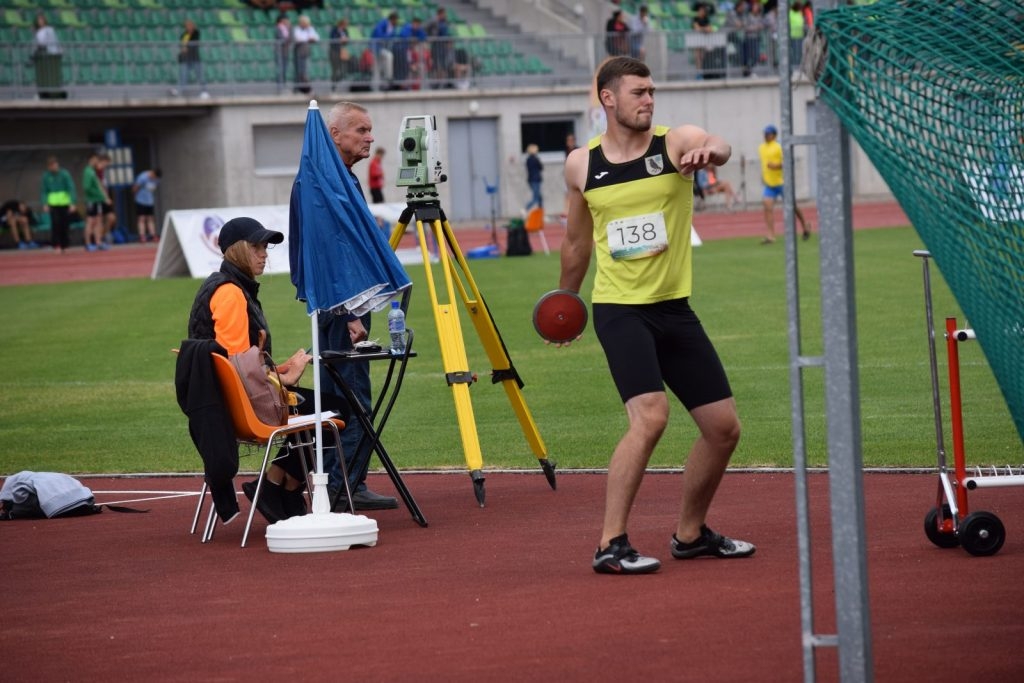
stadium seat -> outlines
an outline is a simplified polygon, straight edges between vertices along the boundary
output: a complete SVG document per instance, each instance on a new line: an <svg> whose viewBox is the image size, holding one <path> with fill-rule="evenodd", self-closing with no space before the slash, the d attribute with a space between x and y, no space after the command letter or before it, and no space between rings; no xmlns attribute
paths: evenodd
<svg viewBox="0 0 1024 683"><path fill-rule="evenodd" d="M28 28L32 26L31 22L24 19L20 11L16 9L5 9L3 16L4 23L11 26Z"/></svg>
<svg viewBox="0 0 1024 683"><path fill-rule="evenodd" d="M231 26L242 26L245 24L230 10L222 9L216 11L216 20L220 25Z"/></svg>

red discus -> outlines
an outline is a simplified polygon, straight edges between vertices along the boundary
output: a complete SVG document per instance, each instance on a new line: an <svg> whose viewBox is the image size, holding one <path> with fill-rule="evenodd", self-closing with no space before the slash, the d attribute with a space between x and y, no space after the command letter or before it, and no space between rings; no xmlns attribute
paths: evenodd
<svg viewBox="0 0 1024 683"><path fill-rule="evenodd" d="M585 329L588 319L588 312L585 303L575 292L561 289L548 292L539 299L533 311L533 323L536 330L543 339L553 343L563 343L575 340Z"/></svg>

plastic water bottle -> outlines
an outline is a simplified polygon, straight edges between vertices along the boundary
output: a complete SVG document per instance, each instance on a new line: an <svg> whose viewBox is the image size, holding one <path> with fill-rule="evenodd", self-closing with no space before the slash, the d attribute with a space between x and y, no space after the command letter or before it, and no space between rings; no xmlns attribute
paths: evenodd
<svg viewBox="0 0 1024 683"><path fill-rule="evenodd" d="M399 301L392 301L390 310L387 318L390 337L390 350L393 355L400 355L405 353L406 344L405 335L405 316L403 311L401 310Z"/></svg>

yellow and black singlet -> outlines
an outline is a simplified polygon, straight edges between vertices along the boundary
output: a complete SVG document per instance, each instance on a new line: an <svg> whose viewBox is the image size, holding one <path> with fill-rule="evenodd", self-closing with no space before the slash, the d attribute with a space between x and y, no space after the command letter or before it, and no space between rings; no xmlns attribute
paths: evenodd
<svg viewBox="0 0 1024 683"><path fill-rule="evenodd" d="M600 136L590 139L587 178L583 193L592 215L598 267L592 297L593 303L645 304L691 296L692 265L691 227L693 200L692 177L681 175L668 157L666 145L667 126L657 126L647 152L640 158L619 164L610 163L605 157L600 146Z"/></svg>

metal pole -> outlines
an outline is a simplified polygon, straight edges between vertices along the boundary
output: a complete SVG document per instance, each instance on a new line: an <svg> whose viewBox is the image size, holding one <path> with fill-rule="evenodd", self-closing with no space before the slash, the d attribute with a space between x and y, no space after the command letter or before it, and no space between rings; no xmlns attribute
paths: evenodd
<svg viewBox="0 0 1024 683"><path fill-rule="evenodd" d="M849 177L849 140L835 113L824 107L817 107L817 134L812 137L794 135L793 126L789 17L785 4L779 9L777 42L779 57L784 186L783 197L793 445L794 453L800 582L802 641L805 683L816 681L815 647L838 646L841 681L864 682L873 680L865 556L862 465L858 378L856 370L856 328L853 279L851 195ZM825 369L825 392L837 635L815 635L814 620L803 383L803 368L822 365ZM819 163L818 169L822 320L824 357L802 356L797 249L794 148L803 143L817 143ZM822 0L826 8L834 8L837 0Z"/></svg>
<svg viewBox="0 0 1024 683"><path fill-rule="evenodd" d="M792 97L789 61L788 35L779 30L780 78L780 129L784 148L783 163L784 188L783 193L784 242L788 323L788 342L790 359L791 431L793 443L794 472L797 518L803 665L805 683L813 683L816 679L815 647L823 642L814 632L813 583L810 531L803 376L804 367L822 364L822 360L802 357L802 331L800 315L800 296L797 241L794 223L795 215L793 208L795 193Z"/></svg>
<svg viewBox="0 0 1024 683"><path fill-rule="evenodd" d="M820 198L818 202L821 262L821 300L824 341L825 388L835 595L841 681L873 681L867 576L857 353L851 199L849 176L849 137L835 113L827 107L818 107L817 117Z"/></svg>

